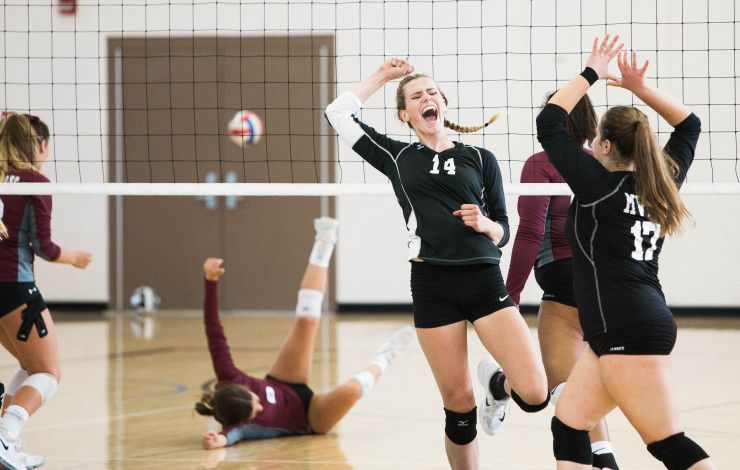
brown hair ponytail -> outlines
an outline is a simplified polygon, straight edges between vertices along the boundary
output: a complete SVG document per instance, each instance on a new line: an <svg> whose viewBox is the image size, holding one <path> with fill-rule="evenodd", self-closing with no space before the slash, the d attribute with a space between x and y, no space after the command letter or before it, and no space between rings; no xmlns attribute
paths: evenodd
<svg viewBox="0 0 740 470"><path fill-rule="evenodd" d="M204 392L201 396L200 401L194 405L195 411L199 414L205 416L213 416L213 400L214 396L213 392Z"/></svg>
<svg viewBox="0 0 740 470"><path fill-rule="evenodd" d="M232 426L247 421L252 418L253 406L252 395L246 387L236 384L230 384L217 389L215 392L207 391L202 394L200 401L195 404L194 408L197 413L206 416L213 416L218 422L224 426Z"/></svg>
<svg viewBox="0 0 740 470"><path fill-rule="evenodd" d="M691 216L679 194L679 189L675 179L678 169L675 163L659 146L655 135L650 128L647 116L636 108L623 106L610 108L604 115L601 126L601 140L609 140L614 144L622 159L634 162L635 191L648 213L650 220L660 225L662 235L672 235L679 232L683 219Z"/></svg>

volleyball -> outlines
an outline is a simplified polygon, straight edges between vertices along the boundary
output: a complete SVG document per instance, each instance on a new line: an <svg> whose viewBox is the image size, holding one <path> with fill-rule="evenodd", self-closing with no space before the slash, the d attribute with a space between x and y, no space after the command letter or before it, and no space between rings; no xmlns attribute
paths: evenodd
<svg viewBox="0 0 740 470"><path fill-rule="evenodd" d="M264 128L261 118L255 113L247 110L243 110L238 112L233 116L228 125L228 131L230 139L239 146L255 144L262 138Z"/></svg>

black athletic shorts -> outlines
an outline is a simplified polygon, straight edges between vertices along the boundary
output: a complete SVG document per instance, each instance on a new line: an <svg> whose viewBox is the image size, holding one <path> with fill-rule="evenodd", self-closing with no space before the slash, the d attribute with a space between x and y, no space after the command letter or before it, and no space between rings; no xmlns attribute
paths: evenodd
<svg viewBox="0 0 740 470"><path fill-rule="evenodd" d="M535 269L535 280L543 291L542 300L553 301L576 308L576 304L573 289L573 281L572 258L566 258L549 263L541 267Z"/></svg>
<svg viewBox="0 0 740 470"><path fill-rule="evenodd" d="M587 340L591 348L597 356L609 354L640 355L668 355L672 352L677 336L677 326L673 316L666 316L651 321L634 325L618 331L599 334Z"/></svg>
<svg viewBox="0 0 740 470"><path fill-rule="evenodd" d="M471 323L485 316L507 307L516 306L507 292L498 264L482 264L458 266L436 265L424 262L411 262L411 290L413 301L414 323L417 328L434 328L467 320Z"/></svg>
<svg viewBox="0 0 740 470"><path fill-rule="evenodd" d="M22 322L16 336L19 341L27 341L33 327L36 327L39 337L42 338L49 333L41 314L47 307L41 294L34 282L0 282L0 317L5 316L23 304L27 305L26 309L22 312Z"/></svg>
<svg viewBox="0 0 740 470"><path fill-rule="evenodd" d="M0 317L4 316L16 309L22 304L26 304L33 309L38 311L39 313L46 309L46 305L40 292L34 282L0 282Z"/></svg>
<svg viewBox="0 0 740 470"><path fill-rule="evenodd" d="M287 385L295 391L301 399L303 403L305 413L308 418L308 411L309 405L315 393L306 384L286 382L287 381L280 380L268 374L264 378L271 380Z"/></svg>

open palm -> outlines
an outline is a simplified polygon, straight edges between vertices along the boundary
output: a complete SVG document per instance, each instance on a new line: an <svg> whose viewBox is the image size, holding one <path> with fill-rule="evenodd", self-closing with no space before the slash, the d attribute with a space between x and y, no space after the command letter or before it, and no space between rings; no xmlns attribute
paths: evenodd
<svg viewBox="0 0 740 470"><path fill-rule="evenodd" d="M608 73L609 64L614 57L619 53L623 46L623 43L617 44L620 37L617 35L609 42L610 36L607 34L599 44L599 37L595 37L591 53L585 65L591 68L597 73L599 78L612 78Z"/></svg>
<svg viewBox="0 0 740 470"><path fill-rule="evenodd" d="M607 85L624 88L634 93L645 87L645 73L649 65L649 60L645 60L643 65L639 67L637 53L633 51L631 54L626 51L620 53L617 62L621 74L621 78L611 78L607 81ZM630 56L628 60L628 55Z"/></svg>

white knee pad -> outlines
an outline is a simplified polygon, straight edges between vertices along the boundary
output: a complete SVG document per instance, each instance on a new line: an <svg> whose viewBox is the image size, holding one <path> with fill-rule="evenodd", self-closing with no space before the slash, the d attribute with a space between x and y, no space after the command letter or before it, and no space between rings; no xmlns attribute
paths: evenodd
<svg viewBox="0 0 740 470"><path fill-rule="evenodd" d="M298 299L296 307L296 315L299 316L320 317L322 312L322 307L324 295L323 292L312 289L300 289L298 293Z"/></svg>
<svg viewBox="0 0 740 470"><path fill-rule="evenodd" d="M37 390L41 396L43 405L55 394L58 386L58 383L55 377L48 373L42 372L30 375L22 384L21 387L26 386L31 387Z"/></svg>
<svg viewBox="0 0 740 470"><path fill-rule="evenodd" d="M5 390L6 394L11 396L15 395L22 385L29 376L26 370L20 368L16 373L7 386Z"/></svg>

